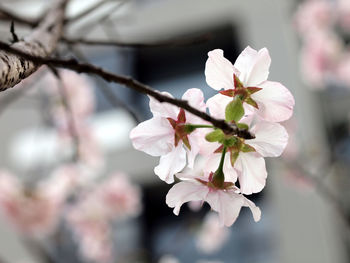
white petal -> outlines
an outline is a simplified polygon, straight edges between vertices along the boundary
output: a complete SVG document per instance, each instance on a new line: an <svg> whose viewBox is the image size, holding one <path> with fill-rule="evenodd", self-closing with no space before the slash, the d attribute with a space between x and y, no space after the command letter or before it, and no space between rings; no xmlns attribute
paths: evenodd
<svg viewBox="0 0 350 263"><path fill-rule="evenodd" d="M225 182L230 182L235 183L237 180L237 175L236 170L232 167L230 159L230 154L226 152L223 169L225 177ZM206 164L204 169L207 173L214 172L218 169L221 157L221 153L217 153L209 156L206 160Z"/></svg>
<svg viewBox="0 0 350 263"><path fill-rule="evenodd" d="M247 82L247 86L254 86L259 84L267 80L269 73L269 68L271 63L271 59L268 51L266 48L262 48L264 49L259 50L254 64L250 70L249 77Z"/></svg>
<svg viewBox="0 0 350 263"><path fill-rule="evenodd" d="M209 203L211 207L214 211L218 212L220 218L221 224L222 224L228 227L232 225L236 220L245 201L243 196L232 192L228 192L220 190L210 191L205 200Z"/></svg>
<svg viewBox="0 0 350 263"><path fill-rule="evenodd" d="M257 152L261 154L264 157L277 157L281 155L286 146L288 142L288 134L283 126L277 123L273 123L269 122L261 121L254 126L251 130L255 135L255 139L247 140L246 139L246 143L255 148Z"/></svg>
<svg viewBox="0 0 350 263"><path fill-rule="evenodd" d="M217 49L209 52L208 57L205 68L205 72L206 80L207 84L212 88L216 90L227 89L233 89L234 87L233 79L234 69L232 63L226 59L223 55L223 50Z"/></svg>
<svg viewBox="0 0 350 263"><path fill-rule="evenodd" d="M249 207L251 211L255 222L258 222L261 218L261 212L260 208L256 206L253 202L248 199L244 197L244 206Z"/></svg>
<svg viewBox="0 0 350 263"><path fill-rule="evenodd" d="M179 108L171 104L167 103L162 103L152 97L148 97L150 98L150 104L149 102L150 109L154 116L157 116L166 118L168 117L176 120L179 110ZM170 97L173 98L173 97L170 93L166 92L161 92L162 94Z"/></svg>
<svg viewBox="0 0 350 263"><path fill-rule="evenodd" d="M184 203L191 201L197 201L204 200L209 191L209 188L204 185L198 183L198 184L194 182L190 182L186 181L188 182L181 182L174 185L169 191L166 197L166 204L170 207L175 209L173 211L175 215L178 215L181 207Z"/></svg>
<svg viewBox="0 0 350 263"><path fill-rule="evenodd" d="M161 156L159 165L156 167L154 169L155 174L159 176L159 178L167 183L173 183L174 181L174 174L175 174L181 171L186 165L186 152L181 143L178 146L174 148L171 152L165 155Z"/></svg>
<svg viewBox="0 0 350 263"><path fill-rule="evenodd" d="M198 140L195 133L194 135L193 133L188 136L190 145L191 145L191 150L188 150L187 146L186 148L188 160L188 166L191 168L193 168L195 159L200 150L200 146Z"/></svg>
<svg viewBox="0 0 350 263"><path fill-rule="evenodd" d="M244 194L250 194L260 192L264 187L266 183L267 172L266 170L264 158L257 153L246 153L240 152L235 164L235 168L237 169L241 192Z"/></svg>
<svg viewBox="0 0 350 263"><path fill-rule="evenodd" d="M130 134L130 138L132 142L134 148L141 151L153 156L158 156L166 154L170 152L173 146L174 142L174 131L167 119L158 117L155 117L151 119L141 123L131 130Z"/></svg>
<svg viewBox="0 0 350 263"><path fill-rule="evenodd" d="M259 84L264 81L266 81L269 73L269 69L271 61L269 54L266 48L262 49L258 52L249 46L242 51L242 52L238 57L234 65L234 66L240 73L239 78L245 86L254 86Z"/></svg>
<svg viewBox="0 0 350 263"><path fill-rule="evenodd" d="M252 99L253 99L258 103L259 109L257 112L261 117L267 121L275 122L279 122L284 121L288 119L292 116L295 102L293 96L288 89L278 82L266 81L258 86L263 89L251 95Z"/></svg>
<svg viewBox="0 0 350 263"><path fill-rule="evenodd" d="M217 94L207 100L207 106L212 117L221 119L225 119L225 111L226 107L232 100L232 98L221 94Z"/></svg>

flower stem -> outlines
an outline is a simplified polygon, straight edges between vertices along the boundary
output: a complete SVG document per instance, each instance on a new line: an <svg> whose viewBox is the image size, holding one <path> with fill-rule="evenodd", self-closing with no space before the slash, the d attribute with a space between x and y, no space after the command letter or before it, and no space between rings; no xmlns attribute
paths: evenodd
<svg viewBox="0 0 350 263"><path fill-rule="evenodd" d="M224 175L223 168L225 157L226 152L227 148L228 147L224 146L222 152L221 158L218 169L216 171L214 174L212 181L213 185L214 185L219 188L223 188L225 179Z"/></svg>
<svg viewBox="0 0 350 263"><path fill-rule="evenodd" d="M186 124L184 125L185 127L186 134L187 132L188 134L194 131L195 129L200 128L215 128L215 126L211 125L194 124L193 124Z"/></svg>

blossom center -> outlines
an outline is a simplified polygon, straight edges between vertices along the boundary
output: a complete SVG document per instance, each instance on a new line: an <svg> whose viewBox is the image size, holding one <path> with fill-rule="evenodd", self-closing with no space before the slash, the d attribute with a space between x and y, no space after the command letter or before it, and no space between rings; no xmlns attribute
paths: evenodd
<svg viewBox="0 0 350 263"><path fill-rule="evenodd" d="M189 134L186 130L185 126L186 122L186 115L184 109L181 108L178 114L177 119L178 120L175 120L171 118L167 118L174 130L174 143L175 147L177 146L180 141L182 141L186 147L190 150L191 150L191 146L189 142L188 135Z"/></svg>
<svg viewBox="0 0 350 263"><path fill-rule="evenodd" d="M256 101L255 100L251 98L251 95L261 90L263 88L255 87L245 87L236 74L233 74L234 82L234 89L231 89L220 91L221 94L227 96L232 97L239 96L242 101L247 103L258 109L258 105Z"/></svg>

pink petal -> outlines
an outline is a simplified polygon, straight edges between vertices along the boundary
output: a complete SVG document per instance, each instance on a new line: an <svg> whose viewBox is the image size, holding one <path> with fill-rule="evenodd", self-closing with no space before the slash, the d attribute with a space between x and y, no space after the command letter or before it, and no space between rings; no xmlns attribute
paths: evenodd
<svg viewBox="0 0 350 263"><path fill-rule="evenodd" d="M173 148L173 150L167 154L162 156L161 156L159 165L156 167L154 169L155 174L159 176L159 178L169 184L174 182L174 174L175 174L181 171L186 165L186 152L181 143L177 147Z"/></svg>
<svg viewBox="0 0 350 263"><path fill-rule="evenodd" d="M238 177L240 185L241 191L244 194L250 194L260 192L264 187L266 183L267 172L266 170L264 158L260 157L259 153L246 153L240 152L239 156L236 161L235 167L238 172Z"/></svg>
<svg viewBox="0 0 350 263"><path fill-rule="evenodd" d="M162 103L152 97L148 97L150 98L150 104L149 102L150 109L154 116L164 117L165 118L169 117L176 120L179 110L179 108L171 104L167 103ZM162 94L167 96L173 98L173 97L170 93L166 92L161 92Z"/></svg>
<svg viewBox="0 0 350 263"><path fill-rule="evenodd" d="M259 84L262 82L267 80L269 73L269 68L271 63L271 59L268 51L265 47L257 52L249 46L242 51L242 52L238 57L234 65L234 66L240 73L239 78L245 86L254 86Z"/></svg>
<svg viewBox="0 0 350 263"><path fill-rule="evenodd" d="M206 110L206 105L204 101L204 97L203 92L199 89L194 88L187 90L182 97L182 99L188 101L189 105L203 112L207 111ZM188 123L192 123L199 124L204 122L202 119L190 113L186 112L186 122Z"/></svg>
<svg viewBox="0 0 350 263"><path fill-rule="evenodd" d="M135 149L142 151L150 155L154 156L158 156L166 154L170 152L174 143L174 131L167 119L158 117L155 117L151 119L141 123L131 130L130 134L130 138Z"/></svg>
<svg viewBox="0 0 350 263"><path fill-rule="evenodd" d="M293 96L288 89L278 82L266 81L258 86L263 89L251 95L252 98L258 102L259 108L257 112L261 117L267 121L275 122L279 122L284 121L288 119L292 116L295 102Z"/></svg>
<svg viewBox="0 0 350 263"><path fill-rule="evenodd" d="M178 215L181 207L184 203L191 201L199 201L204 200L209 191L209 188L201 184L198 184L194 182L189 182L185 181L176 184L170 189L166 197L166 204L170 207L175 209L173 211L175 215Z"/></svg>
<svg viewBox="0 0 350 263"><path fill-rule="evenodd" d="M230 154L226 152L223 169L225 177L225 182L230 182L235 183L237 180L237 174L234 168L232 167L230 159ZM213 154L206 159L206 164L204 169L207 173L214 172L218 169L221 157L221 153L215 153L217 154Z"/></svg>
<svg viewBox="0 0 350 263"><path fill-rule="evenodd" d="M208 55L209 58L207 60L205 70L206 81L208 85L212 88L216 90L226 89L230 89L234 88L233 78L234 70L232 63L226 59L223 55L223 50L219 49L214 50L209 52Z"/></svg>
<svg viewBox="0 0 350 263"><path fill-rule="evenodd" d="M249 207L251 211L255 222L258 222L261 218L261 211L253 202L248 199L244 197L244 206Z"/></svg>
<svg viewBox="0 0 350 263"><path fill-rule="evenodd" d="M207 100L207 106L209 110L211 116L215 118L224 119L225 117L225 109L228 103L232 102L232 98L221 94L217 94Z"/></svg>
<svg viewBox="0 0 350 263"><path fill-rule="evenodd" d="M288 142L288 134L284 127L277 123L273 123L262 121L254 126L251 130L255 135L255 139L247 140L246 139L246 143L255 148L257 152L261 154L264 157L277 157L281 155L285 148Z"/></svg>
<svg viewBox="0 0 350 263"><path fill-rule="evenodd" d="M208 195L205 200L209 203L211 207L214 211L218 212L220 218L221 224L228 227L232 225L236 220L240 212L241 208L244 204L244 198L242 195L234 193L235 192L218 190L216 191L211 191Z"/></svg>

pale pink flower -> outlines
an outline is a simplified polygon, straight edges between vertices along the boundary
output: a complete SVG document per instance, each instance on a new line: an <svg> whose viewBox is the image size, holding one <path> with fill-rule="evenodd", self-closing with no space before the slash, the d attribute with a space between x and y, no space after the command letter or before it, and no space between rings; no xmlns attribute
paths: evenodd
<svg viewBox="0 0 350 263"><path fill-rule="evenodd" d="M342 44L340 39L336 35L329 31L330 32L315 32L309 36L305 39L303 47L301 51L301 71L304 81L309 84L311 88L325 88L325 83L328 79L332 78L338 62L342 52Z"/></svg>
<svg viewBox="0 0 350 263"><path fill-rule="evenodd" d="M339 0L337 1L338 9L338 14L339 24L348 32L350 32L350 1L346 0Z"/></svg>
<svg viewBox="0 0 350 263"><path fill-rule="evenodd" d="M230 97L239 94L245 96L244 103L246 110L254 111L264 119L268 121L279 122L284 121L290 118L293 112L294 103L294 99L291 93L281 83L277 82L268 81L269 69L271 61L268 50L265 48L257 51L248 46L238 57L234 65L223 56L223 51L219 49L214 50L209 52L205 70L206 80L209 86L216 90L225 89L220 92ZM215 96L224 96L219 94Z"/></svg>
<svg viewBox="0 0 350 263"><path fill-rule="evenodd" d="M348 52L344 52L340 61L337 66L336 72L336 76L338 80L348 88L350 88L350 51L346 51Z"/></svg>
<svg viewBox="0 0 350 263"><path fill-rule="evenodd" d="M107 208L108 212L112 218L123 218L133 216L137 216L141 211L141 194L140 189L136 186L131 184L126 175L119 173L115 173L106 180L96 189L96 193L99 197L101 203Z"/></svg>
<svg viewBox="0 0 350 263"><path fill-rule="evenodd" d="M110 226L108 220L103 216L104 212L101 213L101 210L105 210L96 202L92 202L91 198L90 201L72 208L68 213L67 219L72 227L73 233L76 240L79 244L79 249L82 256L86 259L96 262L110 262L112 254L112 242L110 238Z"/></svg>
<svg viewBox="0 0 350 263"><path fill-rule="evenodd" d="M230 235L230 231L226 228L221 225L218 216L214 212L209 212L205 217L202 226L197 234L196 241L196 245L199 250L207 254L210 254L219 251L228 239Z"/></svg>
<svg viewBox="0 0 350 263"><path fill-rule="evenodd" d="M138 215L141 210L141 198L139 188L131 184L125 175L116 172L115 174L88 192L84 192L78 200L78 202L70 207L67 212L67 220L71 226L77 241L79 244L81 254L85 258L95 262L110 262L112 254L111 228L110 223L116 220Z"/></svg>
<svg viewBox="0 0 350 263"><path fill-rule="evenodd" d="M166 202L168 206L174 208L173 213L178 216L182 204L191 201L205 201L210 205L212 210L218 212L221 225L230 226L234 223L238 216L243 205L244 206L249 207L253 215L255 221L260 221L261 212L259 208L255 206L256 205L241 194L239 189L229 182L226 182L224 188L215 188L211 182L211 174L205 172L195 175L193 170L190 169L178 175L178 177L184 180L175 184L169 191L166 197Z"/></svg>
<svg viewBox="0 0 350 263"><path fill-rule="evenodd" d="M242 119L241 122L250 125L250 131L255 135L255 139L245 140L241 138L237 138L241 143L252 147L251 151L245 152L237 150L236 146L227 149L223 169L226 180L235 183L238 177L242 194L250 194L259 192L265 187L267 174L264 157L277 157L281 155L288 142L288 135L283 126L278 123L269 122L256 118L252 118L252 115ZM203 145L201 153L208 156L205 169L207 171L215 171L219 165L221 156L220 145L212 142L210 147L208 143ZM225 103L220 96L217 95L208 100L207 105L211 114L219 118L223 118L225 113Z"/></svg>
<svg viewBox="0 0 350 263"><path fill-rule="evenodd" d="M49 73L45 79L45 83L47 86L47 92L49 93L53 103L52 114L56 124L62 131L69 131L69 118L67 118L67 114L73 115L71 117L76 123L83 122L93 113L95 106L95 98L91 82L90 82L84 77L72 71L66 70L60 70L60 81L53 74ZM62 94L70 109L68 113L63 101Z"/></svg>
<svg viewBox="0 0 350 263"><path fill-rule="evenodd" d="M40 235L49 233L53 231L58 221L60 212L67 193L67 186L65 182L61 182L57 180L51 181L51 179L43 182L36 187L26 188L13 176L6 172L0 172L0 205L3 212L13 225L19 229L22 232L28 235Z"/></svg>
<svg viewBox="0 0 350 263"><path fill-rule="evenodd" d="M299 32L306 35L311 34L315 31L321 30L325 30L329 29L332 25L334 18L334 9L331 1L325 0L308 0L300 4L294 18L296 27Z"/></svg>
<svg viewBox="0 0 350 263"><path fill-rule="evenodd" d="M153 98L150 98L150 108L154 117L149 120L142 122L130 132L130 138L134 147L138 150L143 151L148 154L154 156L161 156L159 165L154 170L155 174L168 183L174 182L174 174L182 170L186 165L186 155L188 159L189 166L193 166L194 160L199 151L199 140L201 140L202 131L196 130L190 134L186 134L183 129L184 125L190 123L198 124L203 122L197 117L173 105L159 102ZM187 100L190 105L202 111L206 108L202 91L198 89L189 89L182 97L183 100ZM163 95L172 96L164 92Z"/></svg>

